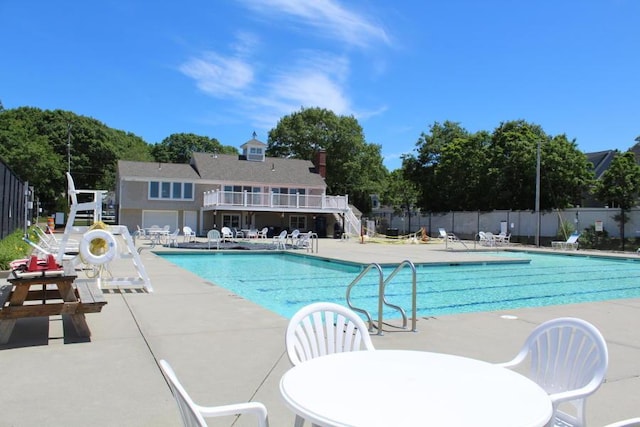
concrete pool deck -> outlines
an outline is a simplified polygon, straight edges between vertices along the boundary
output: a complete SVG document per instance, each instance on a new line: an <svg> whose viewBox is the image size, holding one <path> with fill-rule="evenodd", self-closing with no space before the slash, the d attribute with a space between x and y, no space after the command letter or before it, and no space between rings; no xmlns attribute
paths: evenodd
<svg viewBox="0 0 640 427"><path fill-rule="evenodd" d="M18 320L10 341L0 349L3 371L3 409L0 413L0 426L176 426L181 424L177 408L157 364L157 359L166 359L173 367L185 387L198 404L211 405L256 400L267 405L271 427L293 425L294 417L281 401L278 385L281 376L290 366L284 347L284 334L288 320L185 271L145 249L141 255L154 287L154 293L134 291L104 291L108 303L100 313L87 314L87 322L92 332L91 339L78 338L68 319L59 316ZM457 354L493 362L511 360L535 325L555 317L570 316L583 318L598 327L607 340L610 358L606 382L587 402L588 425L601 426L616 420L640 415L640 298L591 303L432 317L418 319L418 332L401 331L372 336L376 348L414 349ZM481 252L446 251L444 242L423 245L359 243L355 241L320 239L318 256L358 262L396 263L408 259L414 262L482 262L486 256ZM211 419L210 426L255 426L254 419L244 416ZM384 393L402 393L394 390L372 390L372 404L384 404ZM113 263L114 274L124 269L125 259ZM156 247L153 251L169 250Z"/></svg>

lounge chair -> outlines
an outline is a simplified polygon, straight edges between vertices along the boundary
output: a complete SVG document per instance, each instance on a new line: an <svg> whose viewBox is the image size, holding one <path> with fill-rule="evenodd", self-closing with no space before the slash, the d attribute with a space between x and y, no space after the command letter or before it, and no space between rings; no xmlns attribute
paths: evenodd
<svg viewBox="0 0 640 427"><path fill-rule="evenodd" d="M178 406L182 421L185 426L193 426L206 427L207 425L205 418L212 417L231 416L235 416L243 414L254 414L257 418L257 425L260 427L268 427L268 416L266 407L262 403L256 402L251 402L223 405L224 406L208 407L202 406L195 403L183 387L169 363L164 360L160 360L159 363L161 370L169 385L172 394Z"/></svg>
<svg viewBox="0 0 640 427"><path fill-rule="evenodd" d="M551 425L572 426L584 426L586 419L586 399L599 388L604 379L608 364L608 354L607 345L601 333L591 324L581 319L573 318L557 318L541 324L533 330L514 359L499 366L510 368L522 365L528 367L530 378L537 383L548 393L553 405L553 417ZM574 406L570 414L560 409L565 405Z"/></svg>
<svg viewBox="0 0 640 427"><path fill-rule="evenodd" d="M216 245L216 249L220 249L220 246L221 236L219 231L215 229L211 229L207 234L207 239L208 249L211 249L211 243L215 243Z"/></svg>
<svg viewBox="0 0 640 427"><path fill-rule="evenodd" d="M579 245L578 240L580 236L580 234L573 233L566 241L552 241L552 248L561 249L565 250L572 249L577 250Z"/></svg>

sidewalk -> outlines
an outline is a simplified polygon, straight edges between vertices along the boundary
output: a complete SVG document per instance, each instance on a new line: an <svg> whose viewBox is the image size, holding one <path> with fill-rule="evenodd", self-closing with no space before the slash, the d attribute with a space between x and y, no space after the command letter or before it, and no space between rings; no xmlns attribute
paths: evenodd
<svg viewBox="0 0 640 427"><path fill-rule="evenodd" d="M0 347L4 385L2 396L4 410L0 412L0 426L178 426L180 421L174 401L157 365L157 359L167 359L195 401L206 406L251 400L261 401L267 406L272 427L292 425L294 418L281 401L278 389L279 378L290 366L284 347L284 336L287 320L173 265L144 248L141 254L155 292L105 291L108 303L100 313L87 314L87 322L92 332L91 339L78 338L69 320L60 317L20 319L8 344ZM511 359L535 326L551 318L563 316L580 317L596 325L608 341L610 360L606 383L587 401L590 426L601 426L612 421L640 415L640 298L572 305L422 318L418 319L418 332L389 332L372 338L376 348L400 348L452 353L495 362ZM444 245L361 244L357 242L322 239L319 243L319 256L362 262L396 263L406 259L416 262L460 262L483 259L482 252L445 251ZM210 425L229 426L255 426L252 418L242 417L234 425L234 418L212 419ZM384 394L403 392L399 390L372 390L372 404L384 404ZM506 314L518 317L512 320L501 317Z"/></svg>

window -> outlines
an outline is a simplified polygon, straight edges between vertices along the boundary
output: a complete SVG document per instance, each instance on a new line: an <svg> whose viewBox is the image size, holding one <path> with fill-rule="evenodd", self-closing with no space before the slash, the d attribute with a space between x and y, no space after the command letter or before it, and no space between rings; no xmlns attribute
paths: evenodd
<svg viewBox="0 0 640 427"><path fill-rule="evenodd" d="M306 230L307 228L307 218L306 216L296 215L292 215L291 214L289 224L290 222L290 230L298 229L301 230Z"/></svg>
<svg viewBox="0 0 640 427"><path fill-rule="evenodd" d="M236 214L225 214L221 217L223 218L223 222L222 226L225 227L236 228L240 229L240 215Z"/></svg>
<svg viewBox="0 0 640 427"><path fill-rule="evenodd" d="M262 148L260 147L250 147L250 154L254 154L261 155L262 153Z"/></svg>
<svg viewBox="0 0 640 427"><path fill-rule="evenodd" d="M149 191L149 198L159 198L159 182L150 182Z"/></svg>
<svg viewBox="0 0 640 427"><path fill-rule="evenodd" d="M148 198L151 199L180 200L193 200L193 183L151 181L149 184L149 191Z"/></svg>

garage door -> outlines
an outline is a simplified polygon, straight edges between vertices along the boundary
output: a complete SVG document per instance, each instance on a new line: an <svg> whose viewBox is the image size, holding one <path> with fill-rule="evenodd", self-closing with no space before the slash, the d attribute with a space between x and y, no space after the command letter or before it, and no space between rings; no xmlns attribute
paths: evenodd
<svg viewBox="0 0 640 427"><path fill-rule="evenodd" d="M165 225L169 225L170 231L174 231L178 226L178 211L143 211L142 216L143 228L148 228L154 225L156 225L160 227L164 227Z"/></svg>

